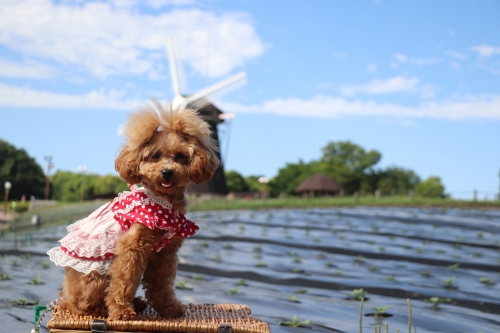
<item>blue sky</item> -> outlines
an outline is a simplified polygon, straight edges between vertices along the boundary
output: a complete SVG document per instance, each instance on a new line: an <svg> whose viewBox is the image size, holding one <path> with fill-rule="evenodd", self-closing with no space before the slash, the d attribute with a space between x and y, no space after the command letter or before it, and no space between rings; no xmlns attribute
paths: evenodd
<svg viewBox="0 0 500 333"><path fill-rule="evenodd" d="M117 133L128 114L154 96L163 101L173 100L173 93L165 47L167 37L175 37L182 54L185 77L184 92L189 94L242 71L248 74L247 84L239 90L212 99L223 111L237 114L229 130L223 123L220 128L225 167L249 175L273 176L287 163L320 158L322 148L330 141L351 140L368 150L375 149L383 153L378 167L398 166L412 169L424 179L431 175L440 176L448 193L455 197L471 197L473 188L479 190L480 198L493 196L499 189L500 156L498 147L500 122L500 1L254 1L134 0L96 1L7 0L0 2L0 138L26 150L45 166L44 156L52 155L56 170L76 171L81 164L97 174L114 173L114 159L123 141Z"/></svg>

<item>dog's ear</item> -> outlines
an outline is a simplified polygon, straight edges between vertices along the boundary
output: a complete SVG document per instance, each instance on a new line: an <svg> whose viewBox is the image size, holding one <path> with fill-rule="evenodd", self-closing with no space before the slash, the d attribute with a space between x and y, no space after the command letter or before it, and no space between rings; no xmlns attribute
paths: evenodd
<svg viewBox="0 0 500 333"><path fill-rule="evenodd" d="M141 178L139 170L139 164L141 160L137 153L124 147L115 161L115 168L118 172L121 178L129 184L137 184L141 182Z"/></svg>
<svg viewBox="0 0 500 333"><path fill-rule="evenodd" d="M219 161L215 154L210 149L198 147L199 148L195 149L191 158L189 169L189 174L191 181L197 185L205 182L212 178L216 170L219 165Z"/></svg>

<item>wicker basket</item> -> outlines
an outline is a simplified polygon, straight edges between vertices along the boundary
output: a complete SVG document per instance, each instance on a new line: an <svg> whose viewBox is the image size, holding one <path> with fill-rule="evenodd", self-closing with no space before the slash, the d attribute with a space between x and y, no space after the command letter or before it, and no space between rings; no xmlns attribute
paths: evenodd
<svg viewBox="0 0 500 333"><path fill-rule="evenodd" d="M100 318L89 316L82 316L74 315L66 311L59 311L55 306L52 312L52 317L47 326L52 333L114 332L161 332L226 333L270 333L270 329L268 324L255 317L251 316L251 311L249 307L245 305L227 304L187 304L186 311L183 317L171 319L160 319L153 315L139 315L139 320L127 321L106 321L106 318Z"/></svg>

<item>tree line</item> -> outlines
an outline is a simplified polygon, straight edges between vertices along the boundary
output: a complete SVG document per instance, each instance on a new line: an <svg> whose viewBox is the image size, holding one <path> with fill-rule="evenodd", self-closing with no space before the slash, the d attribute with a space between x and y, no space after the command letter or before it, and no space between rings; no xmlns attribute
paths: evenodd
<svg viewBox="0 0 500 333"><path fill-rule="evenodd" d="M439 177L431 176L423 181L413 170L401 167L391 166L384 169L375 167L383 155L377 150L366 150L362 147L350 141L339 141L337 142L330 142L321 150L322 154L319 159L306 162L300 160L296 163L287 163L284 167L279 169L277 175L270 180L266 187L272 197L276 197L282 194L289 195L295 195L295 189L308 177L318 174L325 174L335 179L343 188L346 194L360 193L360 195L373 194L378 190L381 195L408 195L410 190L416 195L424 197L445 197L445 189ZM264 188L257 182L258 176L244 177L236 171L226 171L227 184L230 191L238 192L251 191L260 191Z"/></svg>
<svg viewBox="0 0 500 333"><path fill-rule="evenodd" d="M376 168L376 164L380 161L382 154L375 150L366 150L362 147L350 141L329 142L321 151L322 153L319 159L306 162L300 160L296 163L288 163L283 167L279 169L277 175L264 186L273 198L282 194L295 195L295 190L306 177L318 174L325 174L335 179L344 189L347 194L372 194L377 190L383 195L407 195L410 190L421 196L428 197L445 197L444 188L439 177L433 176L423 181L413 170L395 166L384 168ZM32 196L38 199L44 198L45 188L45 177L42 167L22 149L18 149L6 141L0 140L0 196L4 195L4 185L7 180L13 184L8 196L12 200L20 200L23 195L28 199ZM115 175L80 174L76 172L58 171L50 178L50 199L65 201L75 201L100 198L113 198L117 193L127 190L128 186L122 179ZM260 192L265 188L258 181L260 176L255 175L244 177L236 171L227 171L225 175L229 191L238 192Z"/></svg>
<svg viewBox="0 0 500 333"><path fill-rule="evenodd" d="M28 201L32 196L38 199L43 199L45 195L45 191L46 177L41 166L33 158L28 155L24 149L18 149L4 140L0 140L0 194L3 199L5 191L4 185L7 180L12 184L9 194L9 200L21 200L23 194ZM114 175L108 175L102 176L95 174L82 174L74 172L62 171L58 171L50 178L49 199L64 201L75 201L102 198L113 198L118 193L129 189L127 185L120 177Z"/></svg>

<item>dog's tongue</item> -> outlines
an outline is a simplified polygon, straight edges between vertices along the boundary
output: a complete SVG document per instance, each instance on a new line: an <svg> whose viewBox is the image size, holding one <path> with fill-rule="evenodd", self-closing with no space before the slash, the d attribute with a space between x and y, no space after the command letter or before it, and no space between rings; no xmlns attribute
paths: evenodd
<svg viewBox="0 0 500 333"><path fill-rule="evenodd" d="M171 183L162 183L161 185L164 187L168 188L169 187L173 184Z"/></svg>

